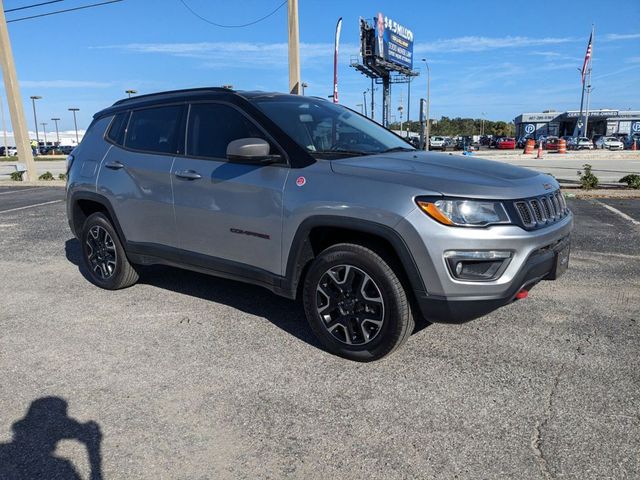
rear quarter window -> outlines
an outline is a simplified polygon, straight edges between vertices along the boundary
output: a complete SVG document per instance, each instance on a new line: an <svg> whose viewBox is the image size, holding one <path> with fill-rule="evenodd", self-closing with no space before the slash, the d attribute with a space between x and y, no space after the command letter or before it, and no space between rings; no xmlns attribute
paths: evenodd
<svg viewBox="0 0 640 480"><path fill-rule="evenodd" d="M109 130L107 134L107 138L114 143L121 146L124 144L125 130L126 132L127 122L129 118L129 112L123 112L117 114L113 119L110 126Z"/></svg>

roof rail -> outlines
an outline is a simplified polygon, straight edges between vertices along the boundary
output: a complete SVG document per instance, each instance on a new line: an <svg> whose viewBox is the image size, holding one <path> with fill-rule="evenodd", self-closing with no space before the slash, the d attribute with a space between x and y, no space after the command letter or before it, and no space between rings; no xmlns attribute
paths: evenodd
<svg viewBox="0 0 640 480"><path fill-rule="evenodd" d="M112 106L120 105L131 102L141 99L149 98L158 96L178 94L189 93L194 93L200 91L207 92L211 91L216 92L229 92L233 93L235 90L224 87L199 87L197 88L181 89L169 91L164 91L141 95L134 96L129 98L125 98L117 101Z"/></svg>

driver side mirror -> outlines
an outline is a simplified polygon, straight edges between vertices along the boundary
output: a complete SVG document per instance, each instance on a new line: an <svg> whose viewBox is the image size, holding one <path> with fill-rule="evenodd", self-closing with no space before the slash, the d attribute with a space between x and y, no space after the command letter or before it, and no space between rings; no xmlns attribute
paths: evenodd
<svg viewBox="0 0 640 480"><path fill-rule="evenodd" d="M262 138L244 138L231 141L228 145L226 151L227 159L231 162L257 164L267 164L276 162L281 159L281 155L270 155L270 144Z"/></svg>

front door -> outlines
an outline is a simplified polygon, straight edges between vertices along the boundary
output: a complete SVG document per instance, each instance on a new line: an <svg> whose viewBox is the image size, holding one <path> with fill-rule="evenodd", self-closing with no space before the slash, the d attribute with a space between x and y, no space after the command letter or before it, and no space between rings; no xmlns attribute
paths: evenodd
<svg viewBox="0 0 640 480"><path fill-rule="evenodd" d="M269 140L261 129L241 111L232 105L223 103L202 103L190 105L187 132L187 156L176 158L172 170L172 176L176 222L180 248L191 253L204 255L231 271L247 266L281 275L281 242L283 207L283 190L289 171L287 164L254 165L231 163L226 160L226 147L232 140L257 137Z"/></svg>

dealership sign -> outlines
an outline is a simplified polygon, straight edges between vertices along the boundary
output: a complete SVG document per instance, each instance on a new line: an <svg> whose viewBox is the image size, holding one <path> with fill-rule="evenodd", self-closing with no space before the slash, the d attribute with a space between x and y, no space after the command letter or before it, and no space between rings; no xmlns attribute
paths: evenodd
<svg viewBox="0 0 640 480"><path fill-rule="evenodd" d="M411 69L413 68L413 43L414 39L412 31L379 12L375 20L375 30L376 34L375 49L375 55L386 61Z"/></svg>

